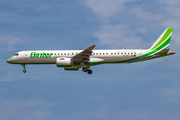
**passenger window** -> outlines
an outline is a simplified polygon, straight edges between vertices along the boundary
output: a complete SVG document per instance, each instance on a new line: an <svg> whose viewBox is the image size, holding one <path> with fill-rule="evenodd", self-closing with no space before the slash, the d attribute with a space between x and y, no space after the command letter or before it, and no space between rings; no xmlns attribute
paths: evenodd
<svg viewBox="0 0 180 120"><path fill-rule="evenodd" d="M105 53L102 54L105 55Z"/></svg>
<svg viewBox="0 0 180 120"><path fill-rule="evenodd" d="M108 53L105 54L108 55Z"/></svg>
<svg viewBox="0 0 180 120"><path fill-rule="evenodd" d="M63 53L60 54L63 55Z"/></svg>
<svg viewBox="0 0 180 120"><path fill-rule="evenodd" d="M100 54L101 56L101 53Z"/></svg>
<svg viewBox="0 0 180 120"><path fill-rule="evenodd" d="M124 54L126 54L125 52Z"/></svg>
<svg viewBox="0 0 180 120"><path fill-rule="evenodd" d="M117 54L115 53L114 53L115 55Z"/></svg>
<svg viewBox="0 0 180 120"><path fill-rule="evenodd" d="M68 54L69 56L69 53Z"/></svg>
<svg viewBox="0 0 180 120"><path fill-rule="evenodd" d="M95 54L98 55L98 53Z"/></svg>
<svg viewBox="0 0 180 120"><path fill-rule="evenodd" d="M66 53L63 54L66 55Z"/></svg>
<svg viewBox="0 0 180 120"><path fill-rule="evenodd" d="M73 53L72 54L73 56Z"/></svg>
<svg viewBox="0 0 180 120"><path fill-rule="evenodd" d="M113 54L112 52L111 55Z"/></svg>
<svg viewBox="0 0 180 120"><path fill-rule="evenodd" d="M129 53L128 52L128 54L129 54Z"/></svg>

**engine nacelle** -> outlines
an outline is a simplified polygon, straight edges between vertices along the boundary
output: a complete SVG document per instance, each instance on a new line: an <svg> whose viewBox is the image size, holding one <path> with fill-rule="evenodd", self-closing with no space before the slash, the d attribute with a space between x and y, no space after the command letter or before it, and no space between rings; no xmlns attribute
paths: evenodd
<svg viewBox="0 0 180 120"><path fill-rule="evenodd" d="M61 57L62 58L57 58L56 61L56 66L59 67L71 67L74 63L72 59L73 58L69 58Z"/></svg>

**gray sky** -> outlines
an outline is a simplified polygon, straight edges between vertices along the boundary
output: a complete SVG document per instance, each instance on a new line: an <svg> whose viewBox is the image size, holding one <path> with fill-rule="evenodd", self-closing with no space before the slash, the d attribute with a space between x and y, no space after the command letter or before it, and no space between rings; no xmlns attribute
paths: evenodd
<svg viewBox="0 0 180 120"><path fill-rule="evenodd" d="M180 119L180 68L179 64L180 54L179 55L180 37L180 8L180 4L179 0L120 0L78 0L74 1L66 0L46 0L42 1L38 0L1 0L0 3L0 60L0 119L5 120L47 120L51 119L56 120L62 119L63 120L107 120L111 119L116 120L158 120L160 119L167 120L171 119L176 120ZM167 27L174 28L170 45L171 51L176 51L175 55L144 62L129 64L108 64L91 67L93 71L92 75L85 74L80 70L76 72L64 71L63 68L57 68L56 65L28 65L26 74L22 73L23 67L19 65L6 64L6 60L18 51L27 50L50 50L85 49L90 46L96 44L95 49L132 48L145 49L149 48Z"/></svg>

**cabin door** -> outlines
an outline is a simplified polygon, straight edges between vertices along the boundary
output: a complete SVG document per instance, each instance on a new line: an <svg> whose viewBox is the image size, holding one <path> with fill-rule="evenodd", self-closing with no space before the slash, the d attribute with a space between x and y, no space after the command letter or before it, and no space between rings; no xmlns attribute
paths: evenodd
<svg viewBox="0 0 180 120"><path fill-rule="evenodd" d="M25 51L24 54L25 61L26 60L28 59L28 51Z"/></svg>
<svg viewBox="0 0 180 120"><path fill-rule="evenodd" d="M143 57L142 54L143 56L143 51L141 50L139 50L139 57L142 58Z"/></svg>

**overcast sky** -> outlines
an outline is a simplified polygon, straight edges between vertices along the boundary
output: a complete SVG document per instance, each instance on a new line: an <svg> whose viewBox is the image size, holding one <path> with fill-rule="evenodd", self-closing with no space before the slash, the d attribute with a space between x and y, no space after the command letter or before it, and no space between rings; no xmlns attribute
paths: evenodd
<svg viewBox="0 0 180 120"><path fill-rule="evenodd" d="M178 0L90 0L42 0L1 0L0 3L0 99L0 119L5 120L97 120L170 120L180 120L180 57L179 50L180 42L180 1ZM91 67L93 74L91 75L84 73L81 69L78 71L64 71L63 68L57 68L56 65L27 65L27 74L22 73L23 67L19 65L6 64L6 60L18 51L29 50L50 50L85 49L90 46L96 44L95 49L126 49L130 48L141 49L145 49L149 48L167 27L174 28L170 45L171 51L176 51L175 55L143 62L130 64L108 64Z"/></svg>

